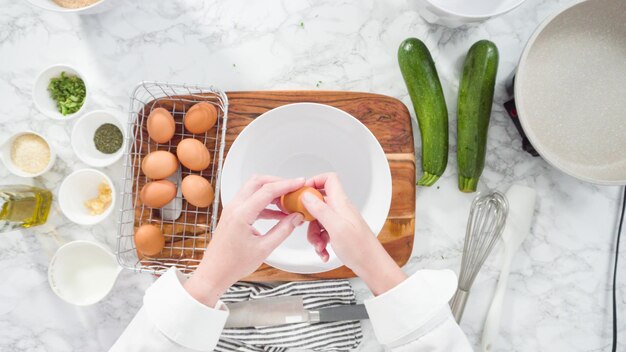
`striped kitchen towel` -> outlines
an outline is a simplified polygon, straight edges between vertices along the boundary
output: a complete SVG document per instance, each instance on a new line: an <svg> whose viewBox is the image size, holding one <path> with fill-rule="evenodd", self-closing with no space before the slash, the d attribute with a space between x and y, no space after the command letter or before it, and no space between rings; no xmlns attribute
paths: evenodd
<svg viewBox="0 0 626 352"><path fill-rule="evenodd" d="M301 323L269 327L229 328L224 330L215 351L220 352L284 352L290 349L320 351L348 351L358 347L363 338L360 321L344 321L340 322L314 323ZM281 296L303 296L304 308L310 310L357 303L355 294L348 280L332 280L312 282L291 282L275 287L268 286L263 284L239 283L234 286L221 298L225 304L250 300Z"/></svg>

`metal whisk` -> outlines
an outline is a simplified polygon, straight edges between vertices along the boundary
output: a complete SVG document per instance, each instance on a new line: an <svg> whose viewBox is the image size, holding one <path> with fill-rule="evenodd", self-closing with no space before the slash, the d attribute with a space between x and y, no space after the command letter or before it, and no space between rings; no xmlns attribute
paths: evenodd
<svg viewBox="0 0 626 352"><path fill-rule="evenodd" d="M494 246L502 234L508 213L508 203L504 195L496 191L492 193L477 196L472 203L468 220L464 247L462 257L462 261L458 288L450 303L452 312L457 322L460 322L469 294L472 285L482 266L492 250Z"/></svg>

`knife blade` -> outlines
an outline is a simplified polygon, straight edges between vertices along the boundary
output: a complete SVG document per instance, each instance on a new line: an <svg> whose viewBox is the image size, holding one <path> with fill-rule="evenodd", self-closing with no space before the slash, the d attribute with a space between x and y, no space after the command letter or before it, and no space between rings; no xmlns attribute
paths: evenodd
<svg viewBox="0 0 626 352"><path fill-rule="evenodd" d="M227 304L230 313L225 326L227 328L234 328L264 326L273 326L286 324L345 321L369 319L364 304L339 306L314 310L308 310L304 309L303 300L301 296L287 296L281 297L270 298Z"/></svg>

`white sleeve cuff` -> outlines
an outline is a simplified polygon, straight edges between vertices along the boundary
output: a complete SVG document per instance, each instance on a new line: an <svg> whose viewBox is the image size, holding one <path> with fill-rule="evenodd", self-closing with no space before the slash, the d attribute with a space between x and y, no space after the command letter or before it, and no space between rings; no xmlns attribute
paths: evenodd
<svg viewBox="0 0 626 352"><path fill-rule="evenodd" d="M222 302L218 302L215 308L210 308L195 300L184 288L182 284L186 279L176 268L171 268L146 291L144 298L144 306L148 317L161 332L171 340L180 345L193 350L202 351L212 351L216 346L228 316L228 310Z"/></svg>
<svg viewBox="0 0 626 352"><path fill-rule="evenodd" d="M378 341L385 345L391 345L410 335L415 336L421 329L423 334L433 327L433 319L440 321L440 317L447 310L449 316L448 303L457 288L457 278L454 272L447 270L421 270L412 275L399 285L378 297L365 301L366 307Z"/></svg>

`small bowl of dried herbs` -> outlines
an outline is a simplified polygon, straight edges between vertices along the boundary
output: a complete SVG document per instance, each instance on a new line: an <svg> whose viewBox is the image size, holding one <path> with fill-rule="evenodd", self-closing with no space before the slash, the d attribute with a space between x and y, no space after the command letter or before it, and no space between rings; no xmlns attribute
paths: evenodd
<svg viewBox="0 0 626 352"><path fill-rule="evenodd" d="M120 159L124 151L126 135L122 122L116 115L107 111L99 110L87 113L77 120L73 128L71 136L71 144L75 153L81 161L88 165L95 167L105 167L114 163Z"/></svg>
<svg viewBox="0 0 626 352"><path fill-rule="evenodd" d="M68 65L54 65L41 72L35 82L33 90L33 99L36 106L40 112L49 117L56 120L68 120L78 116L84 111L88 96L88 88L83 75L80 74L78 70Z"/></svg>

